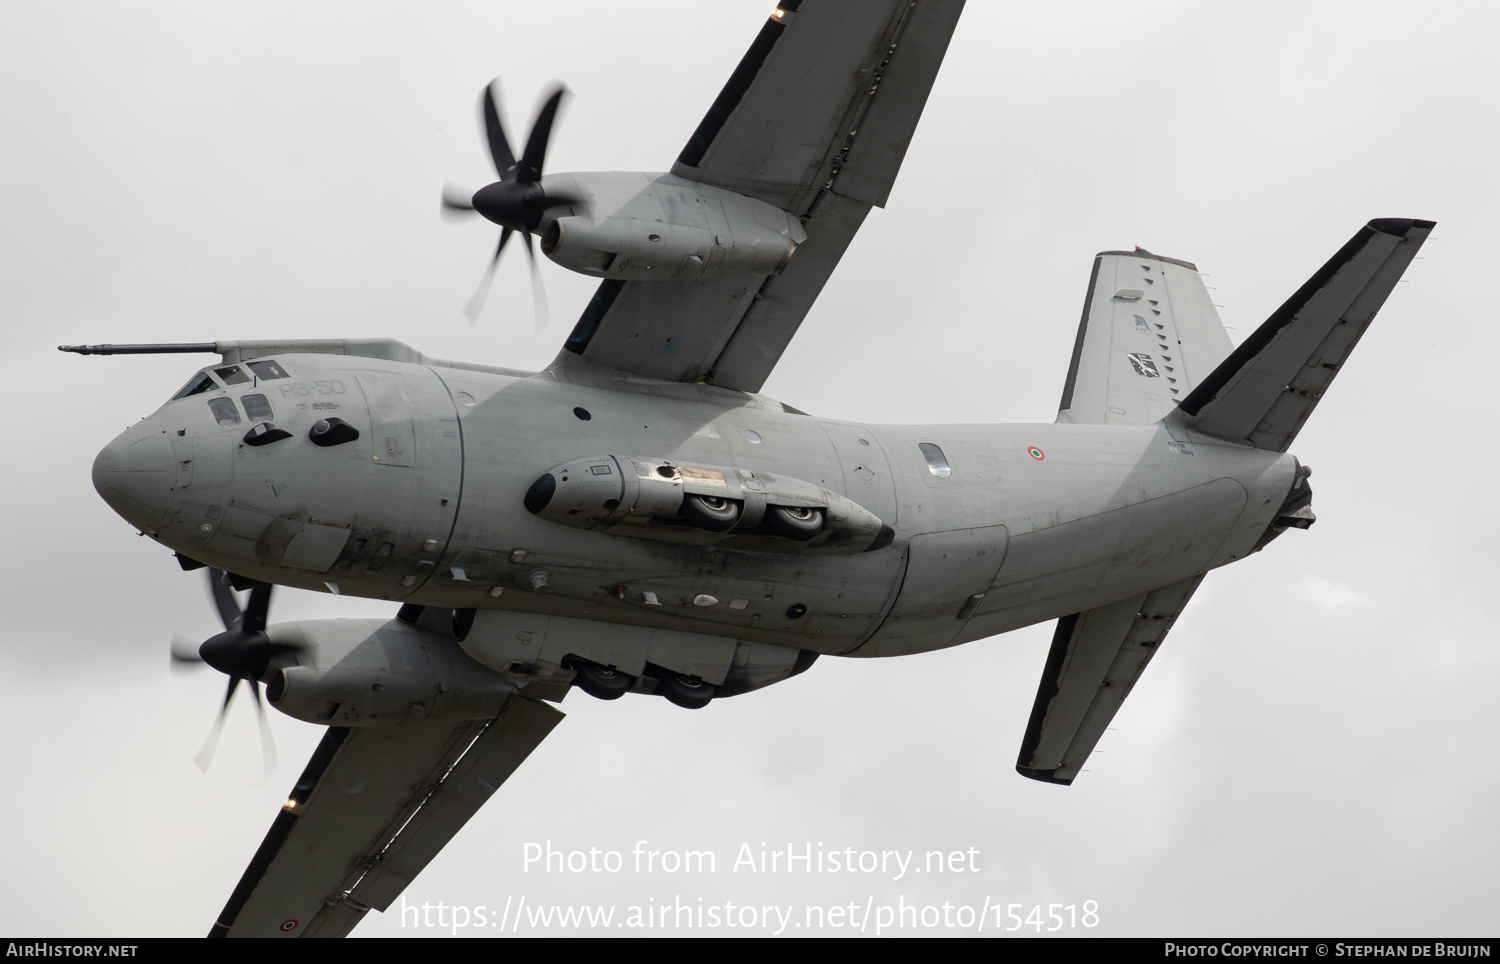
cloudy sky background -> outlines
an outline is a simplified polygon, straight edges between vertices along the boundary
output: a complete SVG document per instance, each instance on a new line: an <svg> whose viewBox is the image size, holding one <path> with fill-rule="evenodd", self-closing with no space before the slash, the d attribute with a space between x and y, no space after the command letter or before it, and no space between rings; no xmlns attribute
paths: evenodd
<svg viewBox="0 0 1500 964"><path fill-rule="evenodd" d="M406 893L409 901L501 907L511 897L543 902L796 904L1099 902L1101 935L1493 935L1500 779L1495 532L1494 275L1500 10L1483 4L984 4L966 10L887 208L872 214L765 390L823 417L883 422L1052 421L1094 251L1136 245L1198 263L1239 342L1368 218L1435 218L1439 227L1293 448L1315 471L1317 525L1209 577L1074 787L1024 781L1012 769L1052 630L1050 624L926 656L874 661L824 659L804 677L689 714L658 699L567 700L569 718ZM576 94L553 137L548 171L667 168L770 10L757 1L707 4L6 4L0 42L0 366L9 418L0 688L0 934L201 935L210 927L319 736L317 729L273 713L281 769L263 786L253 715L238 704L207 776L192 765L223 689L220 675L169 676L168 639L218 630L200 573L188 574L111 512L89 484L93 454L125 426L155 409L205 357L87 358L58 354L57 343L188 341L259 337L392 336L434 355L536 369L550 362L595 284L544 262L553 324L535 334L524 258L511 249L480 325L460 316L495 242L492 226L441 223L436 208L443 180L479 187L490 175L474 118L477 91L502 74L513 140L523 138L539 90L558 77ZM729 871L741 842L881 850L977 850L977 874L753 876ZM549 840L562 849L709 849L721 862L713 876L523 873L522 843ZM392 614L390 605L283 590L273 619ZM412 935L396 914L370 915L357 935Z"/></svg>

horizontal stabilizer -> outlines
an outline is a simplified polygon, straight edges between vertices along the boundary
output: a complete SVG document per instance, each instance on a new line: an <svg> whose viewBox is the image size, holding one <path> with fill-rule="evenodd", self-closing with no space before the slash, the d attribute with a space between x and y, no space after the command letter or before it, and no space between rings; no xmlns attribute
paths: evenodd
<svg viewBox="0 0 1500 964"><path fill-rule="evenodd" d="M1346 245L1180 403L1179 410L1189 417L1188 426L1209 435L1248 443L1265 450L1285 452L1434 226L1432 221L1405 219L1376 219L1360 230Z"/></svg>
<svg viewBox="0 0 1500 964"><path fill-rule="evenodd" d="M1201 575L1175 584L1059 620L1018 759L1017 770L1022 775L1039 781L1070 785L1202 579Z"/></svg>

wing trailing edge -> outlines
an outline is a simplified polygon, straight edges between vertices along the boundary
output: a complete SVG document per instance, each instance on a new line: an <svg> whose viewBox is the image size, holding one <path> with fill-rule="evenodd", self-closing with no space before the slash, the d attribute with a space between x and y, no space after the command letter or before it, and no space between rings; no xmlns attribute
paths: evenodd
<svg viewBox="0 0 1500 964"><path fill-rule="evenodd" d="M1178 405L1191 429L1220 438L1244 442L1269 451L1287 451L1306 420L1432 230L1434 221L1392 218L1372 220L1356 234L1284 304Z"/></svg>

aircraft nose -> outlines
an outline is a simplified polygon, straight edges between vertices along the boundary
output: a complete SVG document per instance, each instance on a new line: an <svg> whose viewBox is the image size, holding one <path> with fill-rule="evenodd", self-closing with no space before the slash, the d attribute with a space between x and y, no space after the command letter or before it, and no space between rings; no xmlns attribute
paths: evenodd
<svg viewBox="0 0 1500 964"><path fill-rule="evenodd" d="M126 430L101 451L94 462L92 474L94 485L100 495L117 513L143 531L156 525L169 507L173 480L174 462L169 441L164 430L157 422L146 419Z"/></svg>

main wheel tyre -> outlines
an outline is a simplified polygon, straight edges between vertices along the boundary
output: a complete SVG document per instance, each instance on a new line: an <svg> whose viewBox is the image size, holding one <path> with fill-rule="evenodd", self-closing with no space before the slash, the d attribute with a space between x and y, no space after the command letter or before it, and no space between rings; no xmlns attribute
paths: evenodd
<svg viewBox="0 0 1500 964"><path fill-rule="evenodd" d="M670 673L658 679L656 691L670 702L678 706L689 709L697 709L706 706L716 695L717 688L697 677Z"/></svg>
<svg viewBox="0 0 1500 964"><path fill-rule="evenodd" d="M817 508L771 505L766 508L763 524L765 529L775 535L798 541L808 541L816 537L822 530L825 518L823 509Z"/></svg>
<svg viewBox="0 0 1500 964"><path fill-rule="evenodd" d="M724 532L732 528L739 520L743 508L740 502L722 497L693 494L685 494L681 514L696 526L712 532Z"/></svg>
<svg viewBox="0 0 1500 964"><path fill-rule="evenodd" d="M582 660L571 660L570 665L575 671L574 684L590 695L603 700L613 700L622 696L636 685L637 679L614 668Z"/></svg>

